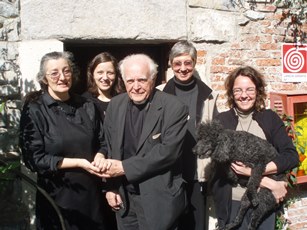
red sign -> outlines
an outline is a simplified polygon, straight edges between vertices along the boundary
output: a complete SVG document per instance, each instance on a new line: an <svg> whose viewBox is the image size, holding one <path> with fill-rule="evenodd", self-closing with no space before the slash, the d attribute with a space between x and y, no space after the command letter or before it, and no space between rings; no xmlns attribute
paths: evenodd
<svg viewBox="0 0 307 230"><path fill-rule="evenodd" d="M282 59L283 81L290 82L296 82L307 81L307 45L284 44L283 44L282 49Z"/></svg>

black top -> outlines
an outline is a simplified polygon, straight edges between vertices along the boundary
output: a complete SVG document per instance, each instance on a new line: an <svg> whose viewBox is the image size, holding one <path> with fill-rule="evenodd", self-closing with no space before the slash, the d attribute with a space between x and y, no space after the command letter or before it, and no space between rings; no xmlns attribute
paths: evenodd
<svg viewBox="0 0 307 230"><path fill-rule="evenodd" d="M189 167L183 167L183 173L184 179L189 180L197 180L197 159L196 154L193 154L192 149L196 143L196 113L198 92L198 88L196 84L196 81L193 77L192 81L187 84L184 84L178 81L174 77L175 86L175 90L176 94L181 101L189 108L189 117L187 125L187 131L185 139L183 146L183 161L185 165L189 165Z"/></svg>
<svg viewBox="0 0 307 230"><path fill-rule="evenodd" d="M267 141L273 145L276 149L279 154L273 161L277 167L277 174L284 173L288 170L290 170L298 165L299 161L298 154L295 148L291 139L288 135L285 129L284 123L276 113L269 109L258 112L254 111L252 119L256 121L263 131L265 135ZM213 199L215 203L217 219L220 227L221 227L228 223L230 219L231 208L232 190L232 185L225 180L223 175L224 171L220 169L217 174L215 180L212 185L212 189ZM233 108L229 110L218 115L216 119L220 121L225 129L230 129L235 130L237 126L238 122L238 117L235 112Z"/></svg>
<svg viewBox="0 0 307 230"><path fill-rule="evenodd" d="M22 112L20 123L20 143L25 164L33 171L37 172L38 180L38 185L45 189L60 207L75 211L80 214L88 217L93 221L101 223L102 219L101 199L103 194L101 192L101 179L91 174L80 168L66 169L57 170L57 163L64 158L84 158L91 162L97 152L105 152L101 148L103 140L102 132L100 130L100 119L93 103L80 96L74 95L66 102L55 101L48 93L45 93L36 101L25 105Z"/></svg>
<svg viewBox="0 0 307 230"><path fill-rule="evenodd" d="M98 110L100 114L101 120L103 121L104 119L108 104L109 104L109 102L105 102L100 100L92 95L91 93L87 92L86 92L81 95L93 101Z"/></svg>
<svg viewBox="0 0 307 230"><path fill-rule="evenodd" d="M146 116L148 101L146 103L142 104L136 104L131 101L128 103L125 124L124 134L123 153L123 158L124 160L136 155L136 153L141 134L143 126L144 121ZM129 184L125 177L124 182L123 182L126 186L127 191L131 192L132 193L139 194L139 185L135 183L136 184Z"/></svg>
<svg viewBox="0 0 307 230"><path fill-rule="evenodd" d="M255 120L264 132L267 141L273 145L279 153L277 157L273 161L277 167L277 173L283 173L288 170L290 170L298 165L299 161L298 154L295 148L291 139L288 135L286 131L284 123L276 113L269 109L258 112L254 111L252 120ZM230 110L222 113L217 116L216 119L219 120L226 129L231 129L235 130L237 126L238 122L238 117L235 113L234 109L230 109Z"/></svg>
<svg viewBox="0 0 307 230"><path fill-rule="evenodd" d="M189 181L193 181L197 180L197 159L196 155L192 153L192 149L196 143L196 127L201 121L203 114L203 107L204 101L208 99L212 91L206 84L199 79L193 76L193 79L190 83L186 84L181 83L174 77L168 81L163 91L177 96L182 102L188 106L189 110L188 130L187 131L183 147L183 161L185 166L187 166L183 168L183 176L185 180ZM217 109L213 115L217 114Z"/></svg>

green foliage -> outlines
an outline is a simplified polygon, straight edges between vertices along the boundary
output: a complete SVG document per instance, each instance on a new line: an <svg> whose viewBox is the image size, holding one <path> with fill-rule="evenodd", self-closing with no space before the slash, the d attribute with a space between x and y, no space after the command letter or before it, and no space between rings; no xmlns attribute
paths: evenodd
<svg viewBox="0 0 307 230"><path fill-rule="evenodd" d="M289 230L291 229L286 226L289 224L289 220L285 217L284 213L280 211L276 214L275 229L276 230ZM289 198L283 203L284 208L287 208L292 204L299 200L298 198L294 197L293 198Z"/></svg>
<svg viewBox="0 0 307 230"><path fill-rule="evenodd" d="M2 102L0 105L0 112L2 112L4 110L5 102Z"/></svg>
<svg viewBox="0 0 307 230"><path fill-rule="evenodd" d="M294 145L296 148L301 154L305 154L305 147L299 142L297 137L302 136L302 134L303 128L299 126L294 127L293 124L293 117L286 114L282 114L281 117L285 125L287 133L292 140ZM282 212L280 212L276 215L275 230L290 230L287 226L289 222L288 221L288 220ZM288 187L292 189L293 189L296 184L297 180L296 177L298 169L298 166L290 171L287 172L288 183ZM288 208L291 204L297 201L298 199L297 197L293 197L291 198L287 198L283 205L284 208Z"/></svg>
<svg viewBox="0 0 307 230"><path fill-rule="evenodd" d="M2 101L0 105L0 117L2 124L3 122L3 127L8 128L8 127L13 125L13 124L8 118L8 114L7 101Z"/></svg>
<svg viewBox="0 0 307 230"><path fill-rule="evenodd" d="M298 143L297 136L301 135L301 133L294 128L292 124L293 124L293 117L286 114L282 114L281 117L285 125L287 133L288 133L289 137L291 137L292 140L295 147L297 147ZM289 187L291 187L291 189L296 182L297 182L296 177L296 175L298 168L296 168L292 170L287 172L288 182Z"/></svg>
<svg viewBox="0 0 307 230"><path fill-rule="evenodd" d="M10 171L15 169L21 166L19 161L13 161L11 162L4 163L0 165L0 180L9 180L14 179L10 173ZM6 104L5 102L1 102L0 107L0 114L3 115L4 112L5 114L5 108ZM1 116L3 121L5 121L3 117L5 116ZM2 147L0 143L0 148L4 147L3 146ZM1 133L0 135L2 135Z"/></svg>
<svg viewBox="0 0 307 230"><path fill-rule="evenodd" d="M306 143L303 143L299 142L298 137L302 136L303 128L304 127L299 126L293 127L292 123L293 121L293 117L285 114L284 113L281 117L284 123L288 134L292 139L293 143L296 148L301 154L305 154L305 151Z"/></svg>
<svg viewBox="0 0 307 230"><path fill-rule="evenodd" d="M19 167L20 167L20 162L14 161L16 162L10 162L6 165L4 166L0 166L0 180L10 180L15 178L10 174L10 171L15 169Z"/></svg>
<svg viewBox="0 0 307 230"><path fill-rule="evenodd" d="M283 214L282 213L278 213L280 214L277 214L275 224L275 230L284 230L285 227L287 223L287 221ZM286 228L286 230L290 229L288 228Z"/></svg>
<svg viewBox="0 0 307 230"><path fill-rule="evenodd" d="M0 117L3 122L5 122L5 115L4 117L5 111L5 104L6 106L5 102L1 102L0 107Z"/></svg>
<svg viewBox="0 0 307 230"><path fill-rule="evenodd" d="M283 213L280 213L276 215L275 226L275 230L290 230L290 228L286 227L288 223L287 219L284 217Z"/></svg>

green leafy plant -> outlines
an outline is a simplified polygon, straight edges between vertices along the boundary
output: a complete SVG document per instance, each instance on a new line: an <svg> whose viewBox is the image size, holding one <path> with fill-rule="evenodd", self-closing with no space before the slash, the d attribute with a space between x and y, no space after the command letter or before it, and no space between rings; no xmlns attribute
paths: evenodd
<svg viewBox="0 0 307 230"><path fill-rule="evenodd" d="M299 167L294 169L293 172L296 174L299 168L305 159L306 157L305 152L306 146L306 142L303 142L299 140L299 137L301 137L303 132L303 127L296 125L294 128L293 123L293 117L285 114L284 113L281 117L281 118L284 122L286 129L286 130L288 134L291 138L293 142L293 143L297 150L299 154L300 159L300 163Z"/></svg>
<svg viewBox="0 0 307 230"><path fill-rule="evenodd" d="M20 161L8 161L6 165L0 166L0 180L9 180L14 179L10 173L10 171L19 167L20 167ZM5 102L2 102L0 105L0 112L2 120L3 121L5 122L5 116L2 114L6 112L5 109ZM4 135L2 134L0 133L0 135ZM0 146L1 148L3 147L1 146Z"/></svg>
<svg viewBox="0 0 307 230"><path fill-rule="evenodd" d="M20 162L10 162L9 164L4 166L0 166L0 179L8 180L10 179L14 179L9 177L8 176L4 177L2 176L6 174L7 174L12 170L17 168L20 167Z"/></svg>
<svg viewBox="0 0 307 230"><path fill-rule="evenodd" d="M302 136L303 127L299 126L294 127L293 124L293 117L286 114L281 114L281 118L285 124L286 130L289 136L292 139L293 143L300 155L304 155L305 153L305 148L306 146L299 142L298 137ZM288 218L287 218L283 212L279 212L276 216L275 229L278 230L289 230L288 225L290 223ZM288 187L292 189L296 186L297 180L297 173L300 166L299 166L287 172L288 183ZM287 198L283 205L283 208L287 209L290 205L300 199L296 197L289 197L291 198ZM302 164L302 158L300 158L300 164Z"/></svg>
<svg viewBox="0 0 307 230"><path fill-rule="evenodd" d="M276 215L275 228L275 230L289 230L291 229L287 226L291 223L289 220L285 215L286 214L282 212L278 212ZM294 203L299 199L294 197L293 198L289 198L284 202L283 207L286 208L287 208L292 204Z"/></svg>

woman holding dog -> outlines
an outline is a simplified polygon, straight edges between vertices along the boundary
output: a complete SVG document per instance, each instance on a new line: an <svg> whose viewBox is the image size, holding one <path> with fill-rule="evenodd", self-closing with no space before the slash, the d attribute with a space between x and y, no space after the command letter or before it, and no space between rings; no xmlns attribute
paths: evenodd
<svg viewBox="0 0 307 230"><path fill-rule="evenodd" d="M287 192L287 183L283 181L276 181L265 176L271 174L278 174L283 173L297 166L299 162L298 154L291 140L288 136L283 122L277 114L271 110L265 108L265 98L266 98L264 77L258 71L251 67L247 66L245 67L240 67L231 72L225 82L226 92L228 99L229 110L220 114L216 117L226 129L240 130L251 133L268 141L275 147L279 154L274 160L267 164L265 173L261 182L260 186L271 190L278 203L282 202ZM217 175L212 185L212 188L218 221L219 228L222 228L233 220L236 216L242 196L245 192L245 188L240 186L234 187L230 184L222 177ZM231 164L232 170L243 178L249 177L251 173L251 169L239 162ZM275 213L266 217L258 227L259 230L275 229ZM240 229L248 229L248 224L250 221L250 209L246 214Z"/></svg>

